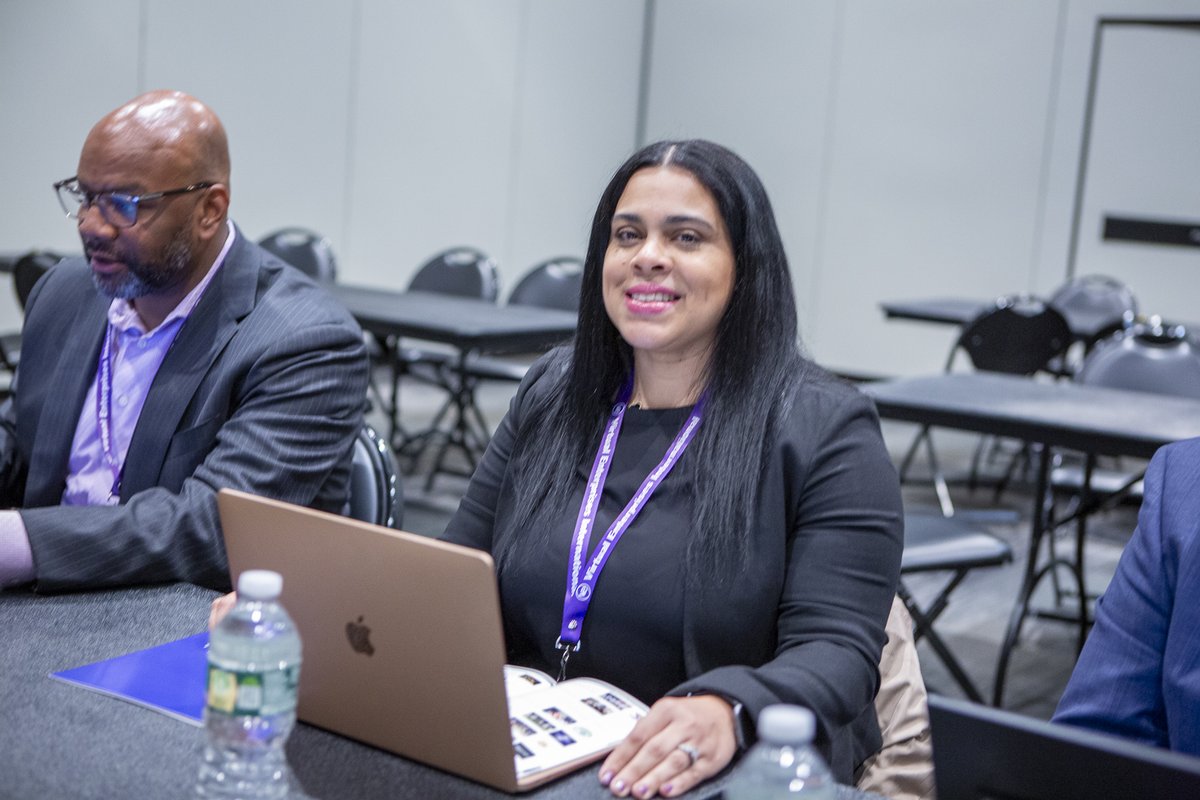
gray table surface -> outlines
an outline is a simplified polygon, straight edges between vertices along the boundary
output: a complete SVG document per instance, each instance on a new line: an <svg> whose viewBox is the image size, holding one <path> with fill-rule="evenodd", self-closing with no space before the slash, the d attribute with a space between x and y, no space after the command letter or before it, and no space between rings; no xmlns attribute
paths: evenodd
<svg viewBox="0 0 1200 800"><path fill-rule="evenodd" d="M575 331L577 315L571 312L533 307L499 305L481 300L420 291L409 292L333 283L329 290L351 313L363 328L378 336L402 336L447 344L464 351L494 353L528 352L545 349L571 338Z"/></svg>
<svg viewBox="0 0 1200 800"><path fill-rule="evenodd" d="M965 325L981 313L993 307L996 301L977 298L951 297L930 297L904 300L884 301L879 304L886 318L907 320L957 326ZM1102 334L1122 325L1122 319L1105 310L1071 308L1062 310L1075 339L1087 342ZM1165 324L1182 326L1194 335L1200 328L1196 322L1172 319Z"/></svg>
<svg viewBox="0 0 1200 800"><path fill-rule="evenodd" d="M0 592L0 798L175 798L189 796L196 773L204 736L203 730L150 710L51 679L48 674L171 641L203 630L213 591L183 584L61 595L36 595L28 591ZM294 798L503 798L509 795L300 723L289 740L286 752L294 773ZM596 780L596 769L588 768L525 795L538 800L612 797ZM688 795L699 799L714 795L728 778L728 771ZM839 786L839 800L859 800L872 796Z"/></svg>
<svg viewBox="0 0 1200 800"><path fill-rule="evenodd" d="M1009 437L1097 454L1120 455L1149 458L1162 445L1200 435L1200 400L1090 386L1066 381L1048 382L997 373L976 372L903 378L862 385L863 390L874 399L881 417Z"/></svg>
<svg viewBox="0 0 1200 800"><path fill-rule="evenodd" d="M898 301L885 301L879 305L888 319L905 319L942 324L965 325L983 312L994 307L996 300L956 297L938 297ZM1075 339L1086 341L1093 339L1099 334L1121 324L1122 318L1105 310L1083 309L1061 309Z"/></svg>

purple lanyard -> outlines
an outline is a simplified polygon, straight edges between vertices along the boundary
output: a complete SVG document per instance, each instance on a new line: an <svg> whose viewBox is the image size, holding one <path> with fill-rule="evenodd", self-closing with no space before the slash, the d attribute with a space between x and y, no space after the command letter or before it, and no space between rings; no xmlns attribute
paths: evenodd
<svg viewBox="0 0 1200 800"><path fill-rule="evenodd" d="M571 653L578 650L582 626L600 574L617 543L641 511L650 497L676 464L694 437L702 419L704 399L702 395L660 462L649 474L593 550L585 571L584 566L584 551L594 525L598 504L607 476L632 387L630 380L622 389L612 411L593 464L575 527L569 561L561 629L555 647L563 651L560 666L559 681L565 678L567 662Z"/></svg>
<svg viewBox="0 0 1200 800"><path fill-rule="evenodd" d="M106 328L98 366L98 386L96 396L96 412L98 428L105 461L113 475L113 481L109 496L119 496L123 467L117 457L113 441L111 420L112 412L113 377L112 358L112 343L115 333L110 323Z"/></svg>

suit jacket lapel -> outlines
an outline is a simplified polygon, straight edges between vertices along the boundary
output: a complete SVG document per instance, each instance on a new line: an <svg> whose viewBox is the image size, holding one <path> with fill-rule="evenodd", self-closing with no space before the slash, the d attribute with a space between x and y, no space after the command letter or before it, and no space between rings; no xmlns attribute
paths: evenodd
<svg viewBox="0 0 1200 800"><path fill-rule="evenodd" d="M214 362L236 331L240 322L254 306L259 263L256 251L237 230L235 241L219 271L183 325L162 363L150 388L127 453L121 489L122 502L140 491L157 485L168 447L199 387Z"/></svg>
<svg viewBox="0 0 1200 800"><path fill-rule="evenodd" d="M51 400L41 412L38 432L31 455L25 497L26 506L56 505L61 501L74 436L88 391L95 379L98 359L104 334L107 330L107 311L110 301L97 293L94 300L86 303L80 311L78 347L64 346L59 356L56 371L47 395Z"/></svg>

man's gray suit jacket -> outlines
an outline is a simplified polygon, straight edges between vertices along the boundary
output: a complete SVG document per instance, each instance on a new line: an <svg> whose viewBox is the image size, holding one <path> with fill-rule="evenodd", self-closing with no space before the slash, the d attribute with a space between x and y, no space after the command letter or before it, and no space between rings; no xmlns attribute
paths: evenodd
<svg viewBox="0 0 1200 800"><path fill-rule="evenodd" d="M353 440L361 425L369 370L361 333L350 315L317 284L236 233L234 245L172 344L151 386L128 449L117 506L61 507L73 438L89 386L94 382L110 301L95 289L88 264L81 258L68 259L48 271L29 297L22 337L22 355L13 395L0 408L0 504L20 508L30 538L38 591L183 580L224 590L230 584L216 505L215 491L229 487L330 511L340 512L346 500Z"/></svg>

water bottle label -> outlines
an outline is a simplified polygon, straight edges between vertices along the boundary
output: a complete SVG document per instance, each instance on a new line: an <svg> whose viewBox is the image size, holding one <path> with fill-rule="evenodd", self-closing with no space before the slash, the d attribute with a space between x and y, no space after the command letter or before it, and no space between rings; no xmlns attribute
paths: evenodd
<svg viewBox="0 0 1200 800"><path fill-rule="evenodd" d="M208 674L207 707L213 710L237 716L257 715L273 715L295 710L300 665L292 665L281 670L259 671L232 671L210 664Z"/></svg>

